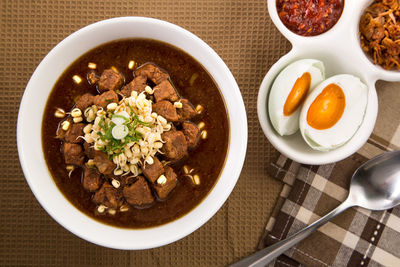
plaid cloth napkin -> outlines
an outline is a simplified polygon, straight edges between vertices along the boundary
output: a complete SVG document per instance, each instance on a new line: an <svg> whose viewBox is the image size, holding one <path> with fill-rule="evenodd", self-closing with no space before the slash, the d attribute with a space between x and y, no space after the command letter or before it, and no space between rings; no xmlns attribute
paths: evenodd
<svg viewBox="0 0 400 267"><path fill-rule="evenodd" d="M259 244L259 248L267 246L285 238L295 233L326 214L340 204L347 196L351 177L353 173L362 163L375 156L388 151L400 149L400 111L399 84L382 83L378 91L380 105L378 118L374 131L367 143L355 154L344 160L330 165L312 166L299 164L281 155L271 165L268 171L270 175L283 181L284 185L273 214L267 224L265 233ZM390 210L379 212L374 212L360 208L352 208L339 215L303 241L273 262L270 266L298 266L302 265L311 266L400 266L400 206Z"/></svg>

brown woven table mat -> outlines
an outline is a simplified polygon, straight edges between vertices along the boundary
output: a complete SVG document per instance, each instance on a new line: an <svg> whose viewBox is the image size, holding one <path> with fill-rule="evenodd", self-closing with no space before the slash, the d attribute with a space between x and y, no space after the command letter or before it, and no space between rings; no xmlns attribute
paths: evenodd
<svg viewBox="0 0 400 267"><path fill-rule="evenodd" d="M109 0L98 1L80 0L46 1L0 0L0 119L1 123L0 162L1 183L0 190L0 266L223 266L254 251L282 185L276 180L266 175L266 167L274 151L260 129L256 113L256 100L259 84L270 66L291 47L277 31L267 16L267 0L234 0L206 1L186 0L182 1L170 0L159 1ZM240 178L228 201L212 219L193 234L173 244L160 248L142 251L123 251L104 248L87 242L75 236L60 226L43 210L34 197L25 180L19 164L15 138L18 107L25 87L33 71L45 55L60 41L71 33L88 24L104 19L119 16L147 16L166 20L183 27L196 34L214 48L230 68L239 84L247 109L249 132L247 158Z"/></svg>

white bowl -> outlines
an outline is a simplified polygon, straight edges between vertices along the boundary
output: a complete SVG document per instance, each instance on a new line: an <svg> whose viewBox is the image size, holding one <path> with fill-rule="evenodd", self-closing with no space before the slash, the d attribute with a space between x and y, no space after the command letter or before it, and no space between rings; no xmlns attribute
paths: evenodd
<svg viewBox="0 0 400 267"><path fill-rule="evenodd" d="M247 141L247 121L244 104L237 83L228 68L217 54L206 43L190 32L170 23L154 19L139 17L121 17L98 22L83 28L69 36L52 49L42 61L33 74L27 86L21 102L18 118L17 133L18 150L21 164L27 181L32 191L42 206L57 222L76 235L91 242L107 247L122 249L144 249L158 247L178 240L193 232L211 218L224 203L233 189L240 174L246 153ZM181 218L161 226L139 230L124 229L103 224L85 215L72 205L59 191L49 172L44 159L42 147L41 130L44 108L48 97L55 83L60 76L74 60L92 48L104 43L123 38L148 38L162 41L173 45L185 51L191 55L207 69L214 79L221 91L228 111L230 129L228 153L225 166L219 179L209 194L197 207Z"/></svg>
<svg viewBox="0 0 400 267"><path fill-rule="evenodd" d="M396 71L387 71L372 63L368 56L362 51L358 35L359 29L359 20L364 10L373 1L369 0L360 0L356 1L346 0L343 12L338 22L328 31L320 35L312 37L306 37L298 35L292 32L283 24L278 15L276 7L276 0L268 0L268 8L270 16L276 27L292 43L292 50L275 63L270 69L263 80L259 90L257 108L259 120L264 133L273 146L287 157L304 164L324 164L336 162L345 158L356 152L368 139L374 127L378 110L378 104L375 84L378 79L390 81L400 81L400 73ZM344 73L356 75L369 87L368 103L364 119L356 134L344 145L334 150L326 152L316 151L309 147L303 139L299 131L295 135L281 137L274 129L269 119L268 112L268 97L270 88L276 76L290 63L303 58L313 58L323 61L326 69L326 77Z"/></svg>

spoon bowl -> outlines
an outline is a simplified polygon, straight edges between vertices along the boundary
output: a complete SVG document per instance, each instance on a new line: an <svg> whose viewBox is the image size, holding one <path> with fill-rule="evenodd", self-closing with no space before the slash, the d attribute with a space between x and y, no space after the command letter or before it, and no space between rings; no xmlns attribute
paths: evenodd
<svg viewBox="0 0 400 267"><path fill-rule="evenodd" d="M351 180L349 195L345 201L332 211L318 220L291 236L262 250L261 250L246 258L232 265L232 267L257 266L265 266L281 254L307 237L313 232L327 222L350 207L357 206L372 210L384 210L392 208L400 204L400 151L394 151L385 153L370 160L359 167L354 173Z"/></svg>
<svg viewBox="0 0 400 267"><path fill-rule="evenodd" d="M384 210L392 208L400 203L400 151L396 151L392 152L387 152L368 161L357 169L352 178L348 200L352 202L354 206L358 206L372 210Z"/></svg>

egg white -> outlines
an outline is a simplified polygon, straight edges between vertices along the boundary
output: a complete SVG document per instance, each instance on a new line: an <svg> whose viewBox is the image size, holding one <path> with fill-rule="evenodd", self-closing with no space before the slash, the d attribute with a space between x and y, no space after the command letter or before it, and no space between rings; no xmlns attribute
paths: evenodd
<svg viewBox="0 0 400 267"><path fill-rule="evenodd" d="M309 95L305 101L301 110L300 115L299 122L301 134L308 145L317 150L324 151L328 151L341 146L350 140L354 135L363 121L368 100L368 87L357 77L347 74L342 74L340 75L332 76L318 85ZM318 130L311 127L307 122L307 113L310 106L318 95L322 92L325 87L332 83L337 85L343 90L345 97L345 106L343 114L336 124L329 128L324 130Z"/></svg>
<svg viewBox="0 0 400 267"><path fill-rule="evenodd" d="M289 116L285 116L283 112L284 105L288 96L290 93L297 79L301 77L305 72L309 72L311 76L311 85L308 94L310 93L315 86L325 79L325 70L323 62L313 59L302 59L292 63L282 70L276 78L271 88L268 101L269 118L274 128L281 136L294 134L299 128L299 118L301 107L295 112Z"/></svg>

